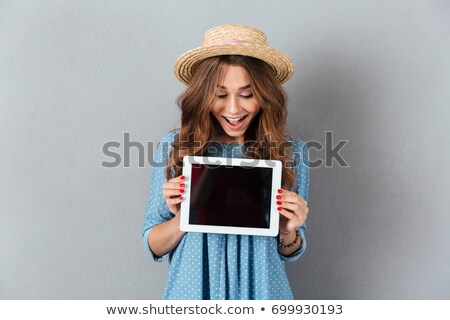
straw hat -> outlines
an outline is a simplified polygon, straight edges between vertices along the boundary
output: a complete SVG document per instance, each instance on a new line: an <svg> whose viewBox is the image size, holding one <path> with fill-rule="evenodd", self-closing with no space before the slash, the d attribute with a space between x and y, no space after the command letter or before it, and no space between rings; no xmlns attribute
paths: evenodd
<svg viewBox="0 0 450 320"><path fill-rule="evenodd" d="M187 85L189 84L195 71L196 65L203 60L210 57L222 55L242 55L254 57L264 61L270 65L273 69L275 76L281 84L285 83L292 75L294 70L294 66L290 58L282 52L268 46L268 40L265 34L261 30L252 27L234 24L227 24L214 27L205 32L203 39L202 46L190 50L182 54L176 61L173 69L176 77L182 82Z"/></svg>

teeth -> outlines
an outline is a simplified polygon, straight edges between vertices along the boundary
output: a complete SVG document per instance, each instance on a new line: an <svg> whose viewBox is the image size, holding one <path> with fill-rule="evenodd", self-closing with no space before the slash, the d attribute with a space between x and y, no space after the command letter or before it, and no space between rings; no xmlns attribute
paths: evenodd
<svg viewBox="0 0 450 320"><path fill-rule="evenodd" d="M242 117L238 118L226 118L229 122L233 124L237 124L238 122L244 118L245 117Z"/></svg>

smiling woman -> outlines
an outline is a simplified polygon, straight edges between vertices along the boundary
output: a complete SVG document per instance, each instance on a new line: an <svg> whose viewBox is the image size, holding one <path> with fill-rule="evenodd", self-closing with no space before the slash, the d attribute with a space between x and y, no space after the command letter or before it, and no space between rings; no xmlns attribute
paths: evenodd
<svg viewBox="0 0 450 320"><path fill-rule="evenodd" d="M156 160L166 159L166 167L153 167L150 194L147 205L142 235L147 253L156 261L162 261L169 257L169 276L164 295L164 299L293 299L284 266L285 262L297 260L303 253L306 247L305 231L308 208L307 204L309 176L307 147L303 140L286 135L284 131L287 115L286 94L281 85L292 76L293 68L291 60L283 53L269 47L266 36L258 29L237 25L226 25L213 28L206 32L202 47L190 50L178 58L174 66L175 76L188 86L177 100L181 113L181 128L168 132L157 147ZM278 160L282 162L282 188L274 199L263 199L277 204L279 213L279 235L275 237L265 236L184 232L180 230L180 205L183 200L184 187L191 182L181 176L183 157L192 155L231 157Z"/></svg>
<svg viewBox="0 0 450 320"><path fill-rule="evenodd" d="M244 134L247 129L259 111L260 107L252 92L248 74L246 70L241 66L226 65L224 69L224 77L223 84L219 86L219 90L216 101L211 108L211 112L222 127L224 134L216 138L225 143L233 142L244 143ZM240 86L246 83L247 85Z"/></svg>

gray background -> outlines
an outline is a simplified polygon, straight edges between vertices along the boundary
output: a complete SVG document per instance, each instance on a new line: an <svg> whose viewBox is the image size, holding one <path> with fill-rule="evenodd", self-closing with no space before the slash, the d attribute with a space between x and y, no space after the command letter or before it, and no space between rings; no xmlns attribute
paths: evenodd
<svg viewBox="0 0 450 320"><path fill-rule="evenodd" d="M449 194L450 164L450 8L449 1L205 1L90 1L0 1L0 299L160 299L166 280L167 265L154 263L145 254L141 238L143 215L149 191L151 166L139 167L137 148L133 148L130 167L104 168L101 162L113 160L102 153L102 145L109 141L120 142L118 151L123 155L124 133L129 133L131 140L145 144L158 141L169 130L179 125L179 112L174 100L184 87L172 74L173 62L182 52L199 45L204 32L217 24L238 23L259 27L268 35L270 44L291 56L296 66L295 75L285 86L289 96L288 133L310 141L325 143L325 131L333 131L333 146L340 140L350 140L340 152L350 167L336 165L311 169L307 251L301 259L287 267L296 299L450 299L450 199ZM324 152L311 150L311 160L325 157Z"/></svg>

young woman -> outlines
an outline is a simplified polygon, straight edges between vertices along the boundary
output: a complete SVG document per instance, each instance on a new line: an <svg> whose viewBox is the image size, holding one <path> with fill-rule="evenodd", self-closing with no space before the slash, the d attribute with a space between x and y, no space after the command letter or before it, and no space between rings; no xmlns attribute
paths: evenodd
<svg viewBox="0 0 450 320"><path fill-rule="evenodd" d="M285 271L285 262L296 261L306 249L305 231L308 208L309 160L307 146L303 140L284 134L287 112L286 95L281 85L289 79L293 72L293 64L287 55L270 47L264 33L255 28L238 25L223 25L210 29L205 33L202 46L188 51L179 57L174 66L175 76L187 86L177 101L181 111L181 128L168 132L159 143L156 154L156 162L165 165L153 167L150 190L143 228L143 241L147 252L156 261L162 261L169 257L169 273L163 299L292 299L293 295ZM282 187L275 199L280 215L279 235L275 237L184 232L180 231L180 205L183 200L183 188L188 182L182 175L182 160L184 155L195 155L282 160Z"/></svg>

